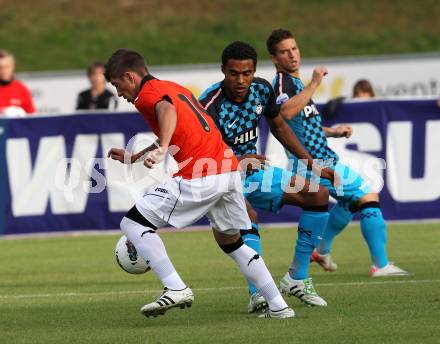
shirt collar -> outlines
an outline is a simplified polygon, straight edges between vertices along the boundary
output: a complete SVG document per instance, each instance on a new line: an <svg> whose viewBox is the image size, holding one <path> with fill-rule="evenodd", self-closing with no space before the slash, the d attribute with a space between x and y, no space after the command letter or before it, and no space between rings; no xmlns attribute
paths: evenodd
<svg viewBox="0 0 440 344"><path fill-rule="evenodd" d="M141 90L145 83L151 80L157 79L155 77L150 74L147 74L142 80L140 86L139 90L140 89Z"/></svg>
<svg viewBox="0 0 440 344"><path fill-rule="evenodd" d="M156 78L150 74L147 74L141 81L139 89L139 93L140 92L145 84L146 83L151 80L155 80ZM139 96L139 94L134 101L134 103L138 100Z"/></svg>

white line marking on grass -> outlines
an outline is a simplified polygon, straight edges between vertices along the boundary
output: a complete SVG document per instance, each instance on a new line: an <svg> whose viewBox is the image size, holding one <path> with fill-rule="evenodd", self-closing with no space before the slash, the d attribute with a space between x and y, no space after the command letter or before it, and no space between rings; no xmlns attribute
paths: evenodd
<svg viewBox="0 0 440 344"><path fill-rule="evenodd" d="M62 297L72 297L95 296L111 296L137 294L160 294L163 290L133 290L131 291L118 291L96 292L74 292L58 293L36 294L5 295L0 295L0 300L43 298ZM394 280L392 281L383 281L361 282L324 283L316 283L316 287L335 287L354 286L377 285L407 284L432 283L440 283L440 280ZM194 288L194 292L213 292L245 289L245 286L232 286L230 287L208 288Z"/></svg>
<svg viewBox="0 0 440 344"><path fill-rule="evenodd" d="M391 281L383 281L361 282L353 282L331 283L317 283L314 285L321 287L343 286L354 286L373 285L377 285L398 284L407 284L428 283L439 283L440 281L440 280L395 280Z"/></svg>
<svg viewBox="0 0 440 344"><path fill-rule="evenodd" d="M64 237L98 236L103 235L114 235L118 234L123 235L119 229L107 230L89 230L67 231L39 232L29 233L12 234L0 235L0 240L15 240L39 238ZM170 227L159 229L159 233L179 233L205 231L211 231L211 227L207 225L196 225L180 229ZM387 224L396 225L431 224L440 224L440 218L435 219L400 220L387 220ZM296 228L298 224L297 222L280 222L276 223L260 223L260 226L265 230L277 229ZM348 226L359 226L359 221L352 221Z"/></svg>

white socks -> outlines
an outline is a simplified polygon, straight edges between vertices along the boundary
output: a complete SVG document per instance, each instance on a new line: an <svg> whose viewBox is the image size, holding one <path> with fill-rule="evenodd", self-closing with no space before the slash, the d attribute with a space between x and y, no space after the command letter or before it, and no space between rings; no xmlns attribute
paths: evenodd
<svg viewBox="0 0 440 344"><path fill-rule="evenodd" d="M259 293L264 297L272 311L280 310L288 307L275 284L272 277L265 264L263 258L258 255L256 251L243 244L237 248L232 246L234 245L221 245L221 247L239 266L241 271L247 279L255 285ZM235 248L232 252L229 251Z"/></svg>
<svg viewBox="0 0 440 344"><path fill-rule="evenodd" d="M143 226L136 222L124 217L121 222L120 226L122 231L133 244L138 252L147 262L166 288L173 290L181 290L187 287L176 271L168 256L164 245L162 241L152 228ZM279 310L288 307L275 284L262 258L258 255L256 251L245 245L241 241L230 245L221 245L221 247L239 266L241 271L247 279L251 281L269 304L269 308L273 311Z"/></svg>
<svg viewBox="0 0 440 344"><path fill-rule="evenodd" d="M167 254L164 244L158 234L151 228L143 226L136 222L124 217L121 222L120 226L122 231L125 235L133 244L139 253L147 262L166 288L174 290L181 290L186 288L186 286L176 271Z"/></svg>

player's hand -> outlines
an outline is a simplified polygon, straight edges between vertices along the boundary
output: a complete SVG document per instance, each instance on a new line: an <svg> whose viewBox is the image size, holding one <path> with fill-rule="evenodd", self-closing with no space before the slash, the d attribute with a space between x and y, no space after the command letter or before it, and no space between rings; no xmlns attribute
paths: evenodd
<svg viewBox="0 0 440 344"><path fill-rule="evenodd" d="M347 125L341 125L339 126L332 129L334 129L333 133L335 138L342 138L340 137L350 138L352 134L353 130L351 126Z"/></svg>
<svg viewBox="0 0 440 344"><path fill-rule="evenodd" d="M337 173L332 169L328 167L326 167L319 172L321 173L320 177L326 179L330 180L332 184L333 184L336 189L340 182L340 179Z"/></svg>
<svg viewBox="0 0 440 344"><path fill-rule="evenodd" d="M112 148L108 151L107 157L121 162L122 163L130 164L131 162L132 154L124 149Z"/></svg>
<svg viewBox="0 0 440 344"><path fill-rule="evenodd" d="M263 155L253 154L245 154L238 157L238 159L241 167L243 171L251 172L252 171L257 171L261 169L265 169L264 168L266 164L267 166L269 161L267 157Z"/></svg>
<svg viewBox="0 0 440 344"><path fill-rule="evenodd" d="M326 179L330 180L333 183L335 175L333 169L326 167L320 171L321 173L320 177Z"/></svg>
<svg viewBox="0 0 440 344"><path fill-rule="evenodd" d="M326 67L320 66L318 67L317 67L313 70L312 79L311 84L312 82L315 86L319 86L321 84L323 77L327 75L328 73L328 71Z"/></svg>
<svg viewBox="0 0 440 344"><path fill-rule="evenodd" d="M158 147L148 152L144 161L144 166L151 169L155 165L163 161L164 161L167 152L167 148L163 147Z"/></svg>

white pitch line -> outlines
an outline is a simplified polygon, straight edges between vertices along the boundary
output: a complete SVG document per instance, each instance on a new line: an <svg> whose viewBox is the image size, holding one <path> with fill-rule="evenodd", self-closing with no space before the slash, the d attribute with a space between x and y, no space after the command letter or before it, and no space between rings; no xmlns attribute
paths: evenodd
<svg viewBox="0 0 440 344"><path fill-rule="evenodd" d="M164 290L134 290L132 291L119 291L97 292L72 292L62 293L40 294L32 294L10 295L0 295L0 299L16 299L39 298L62 297L70 297L93 296L111 296L118 295L141 294L159 294ZM207 291L210 292L216 290L232 290L243 289L245 288L236 286L234 287L208 288L203 288L193 289L194 291L199 292Z"/></svg>
<svg viewBox="0 0 440 344"><path fill-rule="evenodd" d="M321 287L343 286L354 286L373 285L377 285L398 284L407 284L428 283L439 283L440 281L440 280L395 280L391 281L383 281L361 282L353 282L331 283L317 283L314 285Z"/></svg>
<svg viewBox="0 0 440 344"><path fill-rule="evenodd" d="M162 292L162 290L135 290L131 291L119 291L97 292L75 292L59 293L37 294L6 295L0 295L0 300L17 299L48 298L57 297L71 297L94 296L112 296L119 295L142 294L158 294ZM324 283L316 283L316 287L332 287L339 286L337 287L352 286L379 285L406 284L433 283L440 283L440 280L395 280L393 281L383 281L361 282ZM241 286L232 286L230 287L208 288L198 288L192 289L196 292L207 292L245 289L247 287Z"/></svg>

